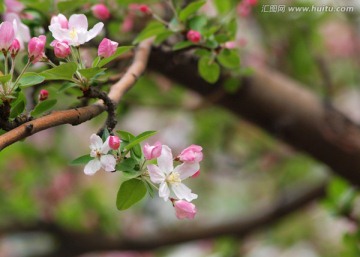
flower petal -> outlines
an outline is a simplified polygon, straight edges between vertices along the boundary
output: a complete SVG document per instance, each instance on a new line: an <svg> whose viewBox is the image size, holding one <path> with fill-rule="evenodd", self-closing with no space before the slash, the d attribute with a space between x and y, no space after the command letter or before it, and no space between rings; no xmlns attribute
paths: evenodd
<svg viewBox="0 0 360 257"><path fill-rule="evenodd" d="M101 138L97 135L96 134L92 134L90 138L90 149L101 149L103 144L103 142Z"/></svg>
<svg viewBox="0 0 360 257"><path fill-rule="evenodd" d="M171 188L179 200L183 200L183 199L189 202L190 202L198 197L196 194L191 193L191 189L190 189L185 185L181 183L171 184Z"/></svg>
<svg viewBox="0 0 360 257"><path fill-rule="evenodd" d="M87 31L88 27L88 23L87 18L84 14L74 14L70 16L68 24L70 30L74 28L78 31Z"/></svg>
<svg viewBox="0 0 360 257"><path fill-rule="evenodd" d="M97 36L101 31L104 25L102 22L97 23L92 29L90 29L87 33L86 42L87 42Z"/></svg>
<svg viewBox="0 0 360 257"><path fill-rule="evenodd" d="M69 33L69 30L61 28L61 25L59 23L56 23L52 24L48 27L49 29L52 33L53 37L57 40L62 41L66 41L70 42L72 40Z"/></svg>
<svg viewBox="0 0 360 257"><path fill-rule="evenodd" d="M159 197L163 198L165 202L166 201L169 199L170 194L170 190L166 182L165 181L161 183L159 189Z"/></svg>
<svg viewBox="0 0 360 257"><path fill-rule="evenodd" d="M199 163L195 162L197 163L184 163L180 165L177 166L174 170L174 172L178 172L180 176L180 179L183 180L195 174L200 168L200 167Z"/></svg>
<svg viewBox="0 0 360 257"><path fill-rule="evenodd" d="M106 171L114 171L115 169L116 164L116 160L114 156L109 154L110 155L102 155L100 159L101 165L102 168Z"/></svg>
<svg viewBox="0 0 360 257"><path fill-rule="evenodd" d="M99 160L98 159L94 159L94 160L89 161L86 165L84 169L84 173L87 175L92 175L96 173L101 167L101 164Z"/></svg>
<svg viewBox="0 0 360 257"><path fill-rule="evenodd" d="M161 154L157 159L158 164L159 168L164 172L162 173L168 174L173 171L173 156L171 150L168 146L164 145L163 144Z"/></svg>
<svg viewBox="0 0 360 257"><path fill-rule="evenodd" d="M159 167L153 164L149 164L151 165L147 165L147 168L149 172L150 178L153 183L159 184L165 181L165 175Z"/></svg>
<svg viewBox="0 0 360 257"><path fill-rule="evenodd" d="M111 149L109 145L109 141L110 137L109 136L103 144L102 143L101 149L102 150L100 150L102 154L107 154Z"/></svg>

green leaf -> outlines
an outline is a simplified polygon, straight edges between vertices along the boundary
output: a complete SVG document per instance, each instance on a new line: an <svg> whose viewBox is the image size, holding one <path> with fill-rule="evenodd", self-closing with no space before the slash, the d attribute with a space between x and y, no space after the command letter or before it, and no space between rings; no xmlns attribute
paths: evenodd
<svg viewBox="0 0 360 257"><path fill-rule="evenodd" d="M110 136L109 130L106 128L103 130L102 136L102 140L105 142L108 137Z"/></svg>
<svg viewBox="0 0 360 257"><path fill-rule="evenodd" d="M179 42L173 46L173 51L180 50L188 47L194 45L191 41L181 41L183 42Z"/></svg>
<svg viewBox="0 0 360 257"><path fill-rule="evenodd" d="M10 81L11 77L11 74L6 74L8 75L0 76L0 83L3 84L8 83L6 82Z"/></svg>
<svg viewBox="0 0 360 257"><path fill-rule="evenodd" d="M147 191L146 188L144 184L141 180L135 179L131 179L126 181L121 185L117 194L117 198L116 203L118 211L119 210L125 210L129 208L133 205L138 202L145 196Z"/></svg>
<svg viewBox="0 0 360 257"><path fill-rule="evenodd" d="M11 107L10 118L15 118L25 110L26 102L26 98L23 92L21 91L17 97L17 99L13 102L11 103Z"/></svg>
<svg viewBox="0 0 360 257"><path fill-rule="evenodd" d="M213 2L215 6L220 14L224 14L230 11L233 7L232 5L233 5L231 1L218 0L214 0Z"/></svg>
<svg viewBox="0 0 360 257"><path fill-rule="evenodd" d="M208 21L208 20L206 16L197 16L189 20L189 27L194 30L201 32L202 30L206 25Z"/></svg>
<svg viewBox="0 0 360 257"><path fill-rule="evenodd" d="M135 165L139 163L134 159L132 158L128 158L126 159L125 159L121 162L116 165L116 170L119 171L135 172Z"/></svg>
<svg viewBox="0 0 360 257"><path fill-rule="evenodd" d="M116 132L120 137L121 140L126 142L130 142L131 138L132 139L136 137L132 134L126 131L124 131L118 130L120 131L116 131Z"/></svg>
<svg viewBox="0 0 360 257"><path fill-rule="evenodd" d="M87 155L84 155L75 159L76 160L72 160L69 164L70 165L82 165L86 164L90 161L94 159L95 158L91 157L88 153Z"/></svg>
<svg viewBox="0 0 360 257"><path fill-rule="evenodd" d="M54 107L57 102L57 100L55 99L50 99L43 101L38 104L31 113L31 116L36 117L38 117L45 112L49 111L52 107Z"/></svg>
<svg viewBox="0 0 360 257"><path fill-rule="evenodd" d="M238 78L230 78L226 80L224 84L224 88L227 92L232 93L234 93L240 88L241 84L241 80Z"/></svg>
<svg viewBox="0 0 360 257"><path fill-rule="evenodd" d="M77 67L76 63L72 62L68 63L62 64L54 68L42 72L38 75L45 77L45 80L68 80L72 81L72 78L77 69Z"/></svg>
<svg viewBox="0 0 360 257"><path fill-rule="evenodd" d="M88 80L92 79L92 78L101 73L105 70L107 69L103 68L97 67L94 67L90 68L82 69L78 70L80 74Z"/></svg>
<svg viewBox="0 0 360 257"><path fill-rule="evenodd" d="M218 79L220 75L220 68L218 64L214 62L211 58L207 56L202 56L204 57L201 57L198 63L198 68L200 76L205 80L210 83L215 83Z"/></svg>
<svg viewBox="0 0 360 257"><path fill-rule="evenodd" d="M58 2L57 6L60 13L65 13L63 12L71 13L77 9L81 8L81 7L87 2L83 0L79 0L75 1L71 0L69 1L64 1Z"/></svg>
<svg viewBox="0 0 360 257"><path fill-rule="evenodd" d="M141 159L143 155L140 144L137 144L131 148L131 156L134 158Z"/></svg>
<svg viewBox="0 0 360 257"><path fill-rule="evenodd" d="M240 59L238 54L236 50L223 49L217 57L217 59L221 65L225 67L230 69L239 68L240 64Z"/></svg>
<svg viewBox="0 0 360 257"><path fill-rule="evenodd" d="M205 0L203 0L199 1L193 2L188 5L182 10L180 11L179 16L180 21L184 21L191 15L197 12L206 2Z"/></svg>
<svg viewBox="0 0 360 257"><path fill-rule="evenodd" d="M134 138L130 140L130 142L125 148L125 150L129 150L136 145L150 137L156 134L158 132L156 131L147 131L140 134Z"/></svg>
<svg viewBox="0 0 360 257"><path fill-rule="evenodd" d="M28 87L42 83L45 79L46 78L37 74L38 73L29 72L24 74L19 81L20 87L24 88Z"/></svg>
<svg viewBox="0 0 360 257"><path fill-rule="evenodd" d="M162 33L158 35L157 35L156 39L154 41L154 45L159 46L161 44L167 39L175 33L171 31L166 31Z"/></svg>
<svg viewBox="0 0 360 257"><path fill-rule="evenodd" d="M123 54L133 49L133 46L120 46L122 47L118 47L115 53L109 57L102 59L97 66L99 67L103 67L103 66L117 58Z"/></svg>
<svg viewBox="0 0 360 257"><path fill-rule="evenodd" d="M64 83L60 88L59 88L57 93L61 93L65 91L70 88L78 86L77 85L77 84L69 82Z"/></svg>
<svg viewBox="0 0 360 257"><path fill-rule="evenodd" d="M157 21L152 21L154 22L150 22L147 27L143 29L133 42L133 44L136 44L150 37L159 35L167 31L164 25L161 23Z"/></svg>

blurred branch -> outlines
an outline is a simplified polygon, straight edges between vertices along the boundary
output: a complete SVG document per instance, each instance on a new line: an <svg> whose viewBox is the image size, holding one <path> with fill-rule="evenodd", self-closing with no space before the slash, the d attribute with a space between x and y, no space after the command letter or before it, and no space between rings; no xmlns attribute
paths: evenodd
<svg viewBox="0 0 360 257"><path fill-rule="evenodd" d="M56 111L50 114L28 122L0 136L0 150L18 141L38 132L46 129L64 124L78 125L91 119L97 116L106 110L106 106L100 101L97 103L84 107L61 111ZM117 105L126 91L131 88L144 71L146 66L151 48L152 40L145 40L138 47L132 64L122 78L112 86L108 95L112 102Z"/></svg>
<svg viewBox="0 0 360 257"><path fill-rule="evenodd" d="M242 80L242 85L236 93L225 93L223 97L217 99L216 104L224 107L235 114L252 122L292 146L307 153L330 167L339 175L345 178L352 184L360 185L360 127L330 105L325 105L310 91L306 87L286 76L267 67L254 67L254 75ZM223 74L218 82L211 85L199 77L197 70L197 63L195 59L183 54L168 52L156 47L152 52L149 63L149 68L158 72L194 91L205 97L213 95L220 88L227 77Z"/></svg>
<svg viewBox="0 0 360 257"><path fill-rule="evenodd" d="M58 256L65 257L76 256L87 252L119 250L150 250L158 248L196 240L200 240L214 238L222 236L233 236L238 238L242 238L258 230L273 224L285 216L297 211L311 202L324 196L325 192L326 182L322 182L315 186L310 187L306 184L306 189L291 190L294 192L287 192L280 196L272 203L265 207L258 209L247 215L240 217L233 221L216 225L204 227L194 226L190 229L176 230L157 231L155 235L144 236L131 239L127 238L109 237L96 232L88 233L79 233L66 230L55 224L41 223L33 227L23 228L18 226L9 230L0 230L1 234L18 231L39 231L49 233L56 239L59 246L56 253L47 255L47 257L53 257Z"/></svg>

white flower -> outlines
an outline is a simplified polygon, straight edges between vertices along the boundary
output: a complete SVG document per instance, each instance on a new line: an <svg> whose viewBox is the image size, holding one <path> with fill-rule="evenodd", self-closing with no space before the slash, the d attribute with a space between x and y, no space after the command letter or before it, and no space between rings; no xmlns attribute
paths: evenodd
<svg viewBox="0 0 360 257"><path fill-rule="evenodd" d="M21 21L20 17L15 13L6 13L4 16L4 20L7 21L13 22L13 24L15 32L15 38L19 40L21 50L22 49L24 49L24 44L25 42L29 42L30 38L30 31L28 27L23 23Z"/></svg>
<svg viewBox="0 0 360 257"><path fill-rule="evenodd" d="M173 156L171 150L168 146L164 145L162 147L161 155L157 159L158 166L151 164L147 166L149 172L150 178L153 183L160 184L159 191L159 196L163 198L166 202L170 196L170 189L174 192L175 196L180 200L185 200L189 202L197 198L197 195L192 193L190 189L182 183L183 180L193 175L198 171L200 167L198 162L194 163L184 163L174 168L173 163Z"/></svg>
<svg viewBox="0 0 360 257"><path fill-rule="evenodd" d="M109 140L109 136L107 139L103 144L103 142L101 138L97 135L96 134L92 134L90 138L90 150L91 148L90 156L95 158L94 159L88 162L84 169L84 173L87 175L92 175L96 173L100 168L102 168L106 171L113 171L115 170L116 160L114 156L110 154L106 154L111 150L108 142Z"/></svg>
<svg viewBox="0 0 360 257"><path fill-rule="evenodd" d="M83 44L88 41L92 39L100 33L104 25L102 22L97 23L93 28L88 31L88 24L87 17L83 14L74 14L70 16L68 24L68 28L64 28L61 24L57 19L52 19L49 28L54 38L59 41L66 41L69 45L76 46Z"/></svg>

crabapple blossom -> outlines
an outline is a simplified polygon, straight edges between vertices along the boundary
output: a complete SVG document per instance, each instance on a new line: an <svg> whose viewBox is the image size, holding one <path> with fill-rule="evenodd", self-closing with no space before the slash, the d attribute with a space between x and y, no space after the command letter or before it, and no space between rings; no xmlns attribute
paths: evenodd
<svg viewBox="0 0 360 257"><path fill-rule="evenodd" d="M55 24L56 23L60 24L60 27L64 29L68 29L69 28L68 25L68 21L66 17L62 14L59 14L55 16L52 16L51 20L51 24Z"/></svg>
<svg viewBox="0 0 360 257"><path fill-rule="evenodd" d="M143 13L146 14L150 14L151 12L151 10L149 6L144 4L140 4L138 7L138 10Z"/></svg>
<svg viewBox="0 0 360 257"><path fill-rule="evenodd" d="M193 43L199 43L201 39L201 35L200 32L193 30L189 30L191 31L188 31L187 35L187 39Z"/></svg>
<svg viewBox="0 0 360 257"><path fill-rule="evenodd" d="M49 90L41 89L39 93L39 101L43 101L47 99L48 99L49 92L47 91Z"/></svg>
<svg viewBox="0 0 360 257"><path fill-rule="evenodd" d="M114 54L117 48L118 44L119 43L110 40L106 38L104 38L100 43L98 49L98 56L106 58L109 57Z"/></svg>
<svg viewBox="0 0 360 257"><path fill-rule="evenodd" d="M114 156L110 154L107 154L111 149L109 145L109 137L107 138L105 142L103 142L101 138L97 135L96 134L92 134L90 138L90 150L91 148L90 156L94 158L93 160L89 161L86 165L84 169L84 173L87 175L92 175L102 168L106 171L113 171L115 170L116 160Z"/></svg>
<svg viewBox="0 0 360 257"><path fill-rule="evenodd" d="M156 142L153 146L148 145L150 144L145 144L143 148L143 152L146 159L149 160L157 158L161 155L162 147L161 143L160 142Z"/></svg>
<svg viewBox="0 0 360 257"><path fill-rule="evenodd" d="M88 31L88 24L87 17L83 14L74 14L70 16L67 29L62 27L59 21L53 19L49 28L50 32L51 31L54 38L59 41L66 41L69 45L74 46L78 46L87 42L97 36L101 31L104 25L102 22L97 23L93 28Z"/></svg>
<svg viewBox="0 0 360 257"><path fill-rule="evenodd" d="M202 161L203 158L202 147L197 145L191 145L182 151L178 157L180 161L187 163L194 163Z"/></svg>
<svg viewBox="0 0 360 257"><path fill-rule="evenodd" d="M237 7L237 12L240 16L245 17L249 16L249 15L251 11L251 5L250 5L245 1L240 3L239 3Z"/></svg>
<svg viewBox="0 0 360 257"><path fill-rule="evenodd" d="M20 18L18 14L14 13L5 13L4 18L5 21L8 21L13 23L13 27L15 32L15 38L18 39L18 40L20 44L20 49L23 49L24 47L24 43L29 41L30 39L30 32L29 27L22 23Z"/></svg>
<svg viewBox="0 0 360 257"><path fill-rule="evenodd" d="M13 25L14 24L8 21L5 21L0 24L0 36L1 34L0 41L0 50L4 52L7 52L12 44L15 38L15 33Z"/></svg>
<svg viewBox="0 0 360 257"><path fill-rule="evenodd" d="M120 142L122 141L118 138L120 137L114 136L110 136L109 139L109 145L111 149L116 150L120 147Z"/></svg>
<svg viewBox="0 0 360 257"><path fill-rule="evenodd" d="M29 42L28 46L29 58L32 63L36 63L37 62L44 56L44 52L46 41L46 36L42 35L38 37L33 37Z"/></svg>
<svg viewBox="0 0 360 257"><path fill-rule="evenodd" d="M224 48L228 49L232 49L236 48L236 42L234 41L229 41L224 43Z"/></svg>
<svg viewBox="0 0 360 257"><path fill-rule="evenodd" d="M258 0L244 0L244 2L245 2L249 5L253 6L257 5Z"/></svg>
<svg viewBox="0 0 360 257"><path fill-rule="evenodd" d="M21 13L25 7L23 4L16 0L4 0L4 1L6 8L6 12L11 13Z"/></svg>
<svg viewBox="0 0 360 257"><path fill-rule="evenodd" d="M15 38L12 43L9 49L12 59L13 58L17 55L20 49L20 45L19 41Z"/></svg>
<svg viewBox="0 0 360 257"><path fill-rule="evenodd" d="M95 4L91 9L93 14L97 19L102 20L106 20L110 18L110 12L107 6L103 4Z"/></svg>
<svg viewBox="0 0 360 257"><path fill-rule="evenodd" d="M173 200L173 204L176 212L176 217L179 219L193 219L195 216L197 212L196 206L193 204L189 202L182 200Z"/></svg>
<svg viewBox="0 0 360 257"><path fill-rule="evenodd" d="M65 58L70 55L71 51L71 49L67 42L65 41L62 42L57 40L55 40L49 45L53 47L54 47L54 53L56 57L61 58Z"/></svg>
<svg viewBox="0 0 360 257"><path fill-rule="evenodd" d="M170 196L170 188L176 196L179 200L185 200L190 202L198 197L197 195L192 193L188 187L182 183L183 180L195 174L199 169L199 162L191 163L184 163L175 167L175 169L173 165L173 156L171 150L168 146L164 145L162 147L161 155L157 159L158 166L153 164L147 165L147 167L150 177L150 179L153 183L160 184L159 189L159 196L163 198L166 202Z"/></svg>

